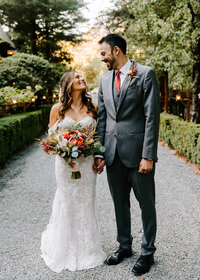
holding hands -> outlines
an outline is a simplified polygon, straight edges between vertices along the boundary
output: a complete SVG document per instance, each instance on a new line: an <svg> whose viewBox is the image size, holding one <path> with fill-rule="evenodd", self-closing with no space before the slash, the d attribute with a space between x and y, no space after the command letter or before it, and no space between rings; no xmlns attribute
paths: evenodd
<svg viewBox="0 0 200 280"><path fill-rule="evenodd" d="M92 167L93 172L96 173L101 174L103 172L106 161L102 158L97 158L99 157L95 158L95 161Z"/></svg>

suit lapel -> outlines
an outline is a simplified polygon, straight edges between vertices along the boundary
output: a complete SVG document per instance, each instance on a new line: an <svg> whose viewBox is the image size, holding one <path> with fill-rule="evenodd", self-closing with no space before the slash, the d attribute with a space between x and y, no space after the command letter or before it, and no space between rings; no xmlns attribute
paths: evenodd
<svg viewBox="0 0 200 280"><path fill-rule="evenodd" d="M133 79L133 78L128 76L127 74L121 88L120 89L120 97L117 111L119 111L119 109L127 92L128 87L131 82ZM133 65L135 66L136 64L132 61L131 67ZM131 69L131 68L132 67L128 68Z"/></svg>
<svg viewBox="0 0 200 280"><path fill-rule="evenodd" d="M108 90L108 95L111 105L112 109L114 113L115 114L116 114L116 110L113 97L113 80L115 75L115 71L113 69L111 72L110 70L110 74L107 78Z"/></svg>

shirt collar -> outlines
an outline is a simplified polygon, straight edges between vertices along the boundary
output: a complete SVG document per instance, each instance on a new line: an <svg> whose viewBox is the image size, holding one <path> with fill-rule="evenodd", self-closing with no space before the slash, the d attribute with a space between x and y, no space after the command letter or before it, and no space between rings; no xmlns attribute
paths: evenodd
<svg viewBox="0 0 200 280"><path fill-rule="evenodd" d="M126 64L120 69L120 73L121 72L125 75L126 75L130 68L132 63L129 59Z"/></svg>

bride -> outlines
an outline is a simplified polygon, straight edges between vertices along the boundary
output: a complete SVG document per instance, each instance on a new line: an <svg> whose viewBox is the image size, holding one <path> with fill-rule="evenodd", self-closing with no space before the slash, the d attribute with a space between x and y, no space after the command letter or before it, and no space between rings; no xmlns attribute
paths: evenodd
<svg viewBox="0 0 200 280"><path fill-rule="evenodd" d="M93 155L86 158L80 158L79 168L82 175L80 179L71 179L71 174L74 163L73 161L68 164L58 155L56 155L55 164L55 171L57 184L57 188L52 208L52 212L49 223L42 235L41 244L42 257L49 268L53 271L58 273L65 269L72 271L92 268L103 264L106 257L101 246L101 236L98 227L96 213L96 198L95 194L96 180L96 174L92 171L92 167L94 160ZM87 93L86 88L86 84L82 76L75 72L68 72L63 75L61 79L61 95L60 102L53 106L50 113L49 134L53 133L57 129L63 129L71 126L75 124L80 124L84 127L91 125L95 128L96 124L97 109L97 105L92 103L91 98Z"/></svg>

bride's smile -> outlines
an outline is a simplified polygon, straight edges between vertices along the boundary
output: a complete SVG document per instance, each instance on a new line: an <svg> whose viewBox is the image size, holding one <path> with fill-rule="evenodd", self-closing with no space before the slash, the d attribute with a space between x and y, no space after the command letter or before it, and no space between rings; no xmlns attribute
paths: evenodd
<svg viewBox="0 0 200 280"><path fill-rule="evenodd" d="M86 83L83 77L77 73L75 72L74 76L74 80L72 86L72 90L75 91L79 91L86 90Z"/></svg>

